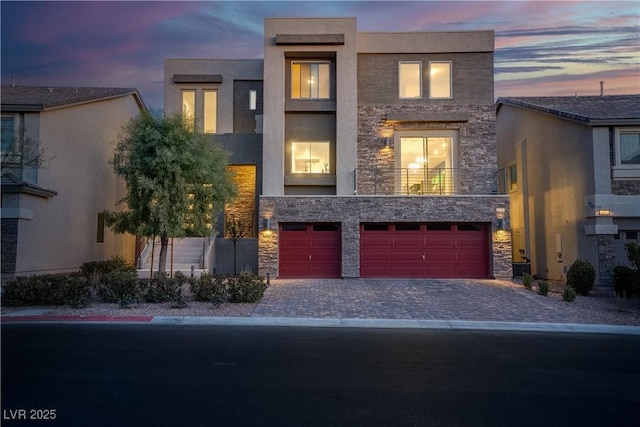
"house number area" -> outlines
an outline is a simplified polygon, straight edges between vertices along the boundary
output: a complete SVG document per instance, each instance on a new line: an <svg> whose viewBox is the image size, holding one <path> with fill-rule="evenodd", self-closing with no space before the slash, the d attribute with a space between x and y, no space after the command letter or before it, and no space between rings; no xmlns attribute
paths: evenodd
<svg viewBox="0 0 640 427"><path fill-rule="evenodd" d="M55 420L57 416L57 412L56 409L3 409L3 420L40 420L44 421L49 420Z"/></svg>

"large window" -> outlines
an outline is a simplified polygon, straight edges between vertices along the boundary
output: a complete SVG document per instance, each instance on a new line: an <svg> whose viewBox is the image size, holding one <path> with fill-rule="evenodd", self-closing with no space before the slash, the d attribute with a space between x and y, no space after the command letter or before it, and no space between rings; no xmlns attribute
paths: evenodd
<svg viewBox="0 0 640 427"><path fill-rule="evenodd" d="M619 137L619 161L621 165L640 165L640 131L631 132L621 131Z"/></svg>
<svg viewBox="0 0 640 427"><path fill-rule="evenodd" d="M451 89L451 62L430 62L430 82L429 86L430 98L452 98Z"/></svg>
<svg viewBox="0 0 640 427"><path fill-rule="evenodd" d="M445 133L441 135L425 136L412 136L400 137L400 157L396 164L400 167L396 169L396 193L421 195L432 194L452 194L456 192L457 186L457 173L453 161L454 157L455 141L454 135Z"/></svg>
<svg viewBox="0 0 640 427"><path fill-rule="evenodd" d="M402 99L417 99L421 98L421 70L422 66L421 62L399 62L399 97Z"/></svg>
<svg viewBox="0 0 640 427"><path fill-rule="evenodd" d="M203 122L204 128L204 133L216 133L217 123L217 91L211 90L207 90L203 92L204 96L204 118Z"/></svg>
<svg viewBox="0 0 640 427"><path fill-rule="evenodd" d="M291 147L291 173L295 174L300 173L305 173L326 174L331 173L332 167L330 163L330 142L292 142Z"/></svg>
<svg viewBox="0 0 640 427"><path fill-rule="evenodd" d="M329 99L330 89L330 67L328 62L291 62L291 99Z"/></svg>
<svg viewBox="0 0 640 427"><path fill-rule="evenodd" d="M1 148L3 152L9 149L12 145L15 132L14 123L14 116L1 116Z"/></svg>

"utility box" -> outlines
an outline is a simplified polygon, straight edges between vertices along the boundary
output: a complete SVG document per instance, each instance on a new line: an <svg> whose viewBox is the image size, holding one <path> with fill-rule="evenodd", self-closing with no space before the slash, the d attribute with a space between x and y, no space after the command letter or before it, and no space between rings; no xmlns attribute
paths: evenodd
<svg viewBox="0 0 640 427"><path fill-rule="evenodd" d="M529 263L514 263L512 264L513 272L513 277L523 277L524 273L531 275L531 264Z"/></svg>

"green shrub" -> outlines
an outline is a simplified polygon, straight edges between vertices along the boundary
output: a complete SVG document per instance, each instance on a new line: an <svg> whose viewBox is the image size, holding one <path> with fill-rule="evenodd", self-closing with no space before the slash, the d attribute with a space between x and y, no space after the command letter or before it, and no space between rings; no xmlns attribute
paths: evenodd
<svg viewBox="0 0 640 427"><path fill-rule="evenodd" d="M532 289L533 279L533 277L529 274L524 272L522 282L523 286L527 289Z"/></svg>
<svg viewBox="0 0 640 427"><path fill-rule="evenodd" d="M616 266L613 271L614 287L615 294L619 297L630 297L636 290L637 284L640 280L638 273L631 268L626 266Z"/></svg>
<svg viewBox="0 0 640 427"><path fill-rule="evenodd" d="M136 271L120 270L115 270L103 275L101 280L97 287L97 295L104 301L117 303L122 307L126 307L140 302L143 298L144 286L138 278Z"/></svg>
<svg viewBox="0 0 640 427"><path fill-rule="evenodd" d="M588 295L592 289L595 281L596 271L594 267L587 261L578 259L570 266L567 272L567 284L573 288L579 295Z"/></svg>
<svg viewBox="0 0 640 427"><path fill-rule="evenodd" d="M573 302L576 299L577 295L576 291L570 286L565 286L562 296L563 296L563 301L569 302Z"/></svg>
<svg viewBox="0 0 640 427"><path fill-rule="evenodd" d="M26 277L20 276L10 281L3 287L2 306L30 306L47 305L51 304L53 292L49 285L38 276L32 276Z"/></svg>
<svg viewBox="0 0 640 427"><path fill-rule="evenodd" d="M157 273L149 280L148 285L145 295L145 299L149 302L154 303L169 302L177 300L181 297L181 283L176 278L172 278L167 275L167 273Z"/></svg>
<svg viewBox="0 0 640 427"><path fill-rule="evenodd" d="M550 286L548 281L543 280L539 280L538 282L537 280L537 293L540 295L547 296Z"/></svg>
<svg viewBox="0 0 640 427"><path fill-rule="evenodd" d="M85 306L89 303L90 295L89 283L86 279L78 274L70 273L68 274L48 274L33 276L18 277L8 283L4 288L2 303L5 306L31 306L54 305L69 305L75 307L81 307Z"/></svg>
<svg viewBox="0 0 640 427"><path fill-rule="evenodd" d="M254 303L259 301L262 297L267 286L263 277L249 272L242 272L240 275L228 278L227 283L227 287L229 295L229 301L235 303Z"/></svg>
<svg viewBox="0 0 640 427"><path fill-rule="evenodd" d="M85 262L80 268L81 274L88 278L94 275L102 275L116 271L136 271L136 267L128 262L123 257L114 257L108 260Z"/></svg>
<svg viewBox="0 0 640 427"><path fill-rule="evenodd" d="M632 267L636 272L640 273L640 245L634 242L629 242L625 244L625 250L629 261L632 265Z"/></svg>
<svg viewBox="0 0 640 427"><path fill-rule="evenodd" d="M196 301L211 302L216 306L227 300L227 291L224 276L218 275L212 275L208 273L203 273L200 277L190 281L190 288L194 298Z"/></svg>
<svg viewBox="0 0 640 427"><path fill-rule="evenodd" d="M65 280L61 282L57 290L57 294L55 297L56 302L76 308L81 308L89 305L91 295L89 282L87 278L78 274L73 274L71 275L67 275Z"/></svg>

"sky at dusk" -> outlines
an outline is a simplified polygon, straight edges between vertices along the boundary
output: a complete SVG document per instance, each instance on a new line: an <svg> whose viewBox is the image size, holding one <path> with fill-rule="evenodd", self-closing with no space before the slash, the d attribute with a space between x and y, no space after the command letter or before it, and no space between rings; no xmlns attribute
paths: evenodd
<svg viewBox="0 0 640 427"><path fill-rule="evenodd" d="M604 81L605 94L640 94L640 2L586 1L343 1L299 1L291 2L253 1L207 2L181 1L39 2L1 0L1 77L3 85L12 83L12 75L17 85L132 87L138 88L148 108L162 108L164 59L189 58L250 59L263 57L263 21L265 17L356 17L358 32L495 30L495 96L600 95L600 81Z"/></svg>

